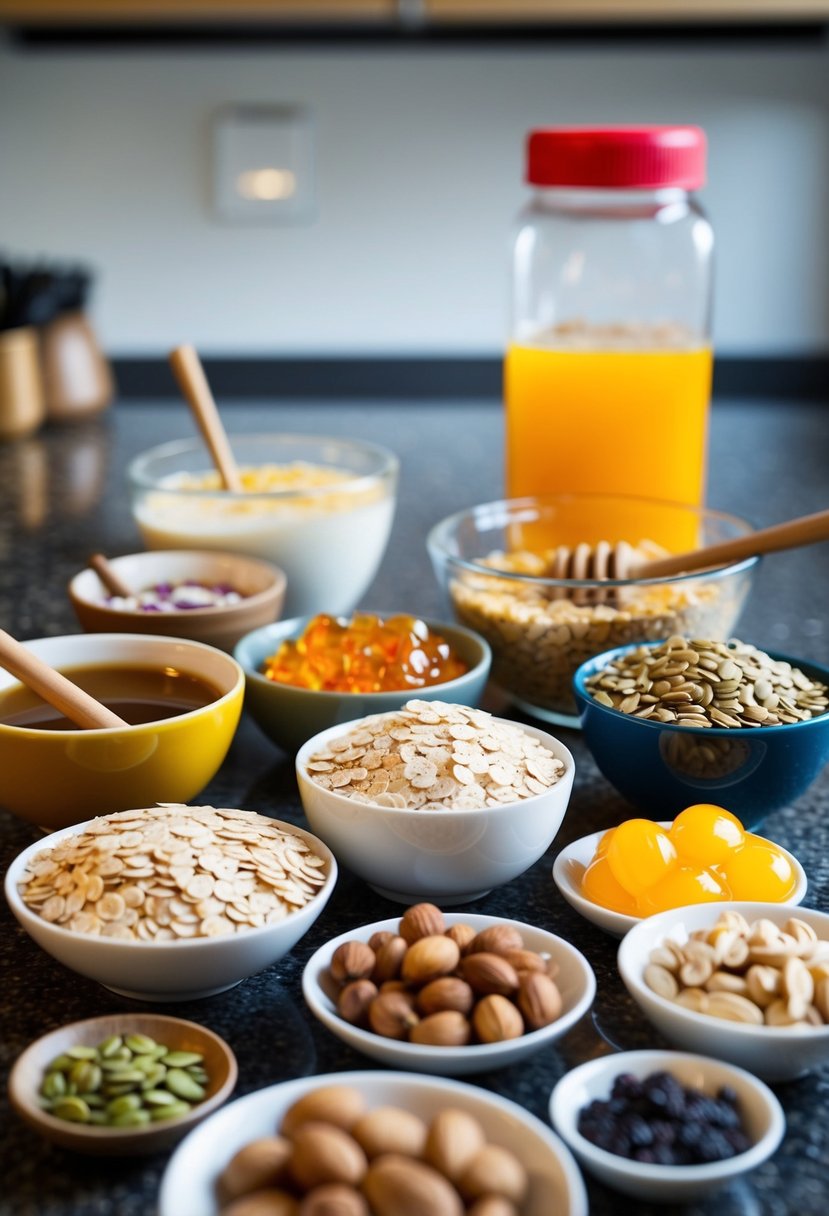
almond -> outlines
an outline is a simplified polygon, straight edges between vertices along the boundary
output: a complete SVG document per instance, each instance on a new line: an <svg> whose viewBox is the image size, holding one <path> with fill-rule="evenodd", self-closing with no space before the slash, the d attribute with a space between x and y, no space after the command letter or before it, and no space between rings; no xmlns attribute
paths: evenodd
<svg viewBox="0 0 829 1216"><path fill-rule="evenodd" d="M222 1208L222 1216L299 1216L299 1203L294 1197L282 1190L269 1188L261 1188L236 1199Z"/></svg>
<svg viewBox="0 0 829 1216"><path fill-rule="evenodd" d="M482 1127L476 1119L464 1111L449 1107L440 1111L431 1123L423 1155L425 1160L453 1182L458 1179L468 1164L486 1143L486 1137Z"/></svg>
<svg viewBox="0 0 829 1216"><path fill-rule="evenodd" d="M382 944L376 952L376 959L372 978L378 986L388 981L397 979L400 973L402 963L408 949L407 942L399 935L390 935L387 941Z"/></svg>
<svg viewBox="0 0 829 1216"><path fill-rule="evenodd" d="M338 984L345 984L357 979L370 977L375 967L375 955L373 950L365 943L357 941L347 941L339 946L333 953L329 969L332 977Z"/></svg>
<svg viewBox="0 0 829 1216"><path fill-rule="evenodd" d="M456 942L463 954L476 936L475 930L467 924L459 922L449 927L446 931L446 935Z"/></svg>
<svg viewBox="0 0 829 1216"><path fill-rule="evenodd" d="M516 971L506 959L497 954L488 952L481 952L467 955L462 961L459 969L462 977L476 993L483 994L497 993L505 995L515 992L518 987L518 977Z"/></svg>
<svg viewBox="0 0 829 1216"><path fill-rule="evenodd" d="M445 976L431 982L421 989L416 998L416 1007L419 1013L425 1016L447 1010L454 1010L467 1015L472 1008L475 999L473 991L465 981L455 976Z"/></svg>
<svg viewBox="0 0 829 1216"><path fill-rule="evenodd" d="M302 1201L298 1210L298 1216L370 1216L368 1205L362 1194L356 1189L340 1184L328 1184L313 1189Z"/></svg>
<svg viewBox="0 0 829 1216"><path fill-rule="evenodd" d="M488 952L496 954L504 954L507 950L524 949L524 943L519 930L508 924L492 925L476 935L464 953L471 954L482 952Z"/></svg>
<svg viewBox="0 0 829 1216"><path fill-rule="evenodd" d="M320 1121L332 1124L347 1131L365 1111L365 1104L362 1094L357 1090L348 1086L335 1085L322 1087L309 1092L290 1107L283 1118L281 1128L282 1134L290 1138L301 1125L310 1121Z"/></svg>
<svg viewBox="0 0 829 1216"><path fill-rule="evenodd" d="M563 1005L561 994L555 982L545 974L536 972L526 972L519 977L518 1006L527 1028L532 1030L539 1029L552 1023L561 1016Z"/></svg>
<svg viewBox="0 0 829 1216"><path fill-rule="evenodd" d="M381 1036L400 1040L408 1038L409 1030L418 1023L419 1019L413 1008L413 1003L408 994L401 992L390 992L378 994L369 1007L368 1016L371 1029Z"/></svg>
<svg viewBox="0 0 829 1216"><path fill-rule="evenodd" d="M401 977L405 982L417 985L421 985L455 970L460 960L460 951L456 943L444 935L436 934L421 938L409 947L403 960L401 971Z"/></svg>
<svg viewBox="0 0 829 1216"><path fill-rule="evenodd" d="M406 1110L394 1107L378 1107L362 1116L353 1127L351 1134L360 1145L370 1160L383 1154L394 1153L418 1158L422 1155L427 1137L427 1127L423 1120Z"/></svg>
<svg viewBox="0 0 829 1216"><path fill-rule="evenodd" d="M471 1036L471 1026L463 1014L454 1010L445 1010L427 1016L411 1029L409 1036L410 1042L435 1046L464 1046L469 1043Z"/></svg>
<svg viewBox="0 0 829 1216"><path fill-rule="evenodd" d="M510 949L503 952L502 956L517 972L526 971L532 971L548 973L548 960L536 952L525 949Z"/></svg>
<svg viewBox="0 0 829 1216"><path fill-rule="evenodd" d="M467 1209L467 1216L520 1216L518 1208L509 1200L501 1196L493 1195L488 1195L477 1200L472 1206Z"/></svg>
<svg viewBox="0 0 829 1216"><path fill-rule="evenodd" d="M369 946L376 954L382 946L396 935L390 931L386 930L377 931L370 936L368 943Z"/></svg>
<svg viewBox="0 0 829 1216"><path fill-rule="evenodd" d="M459 1188L464 1199L471 1200L490 1195L502 1196L516 1204L522 1203L528 1188L528 1178L525 1168L515 1155L506 1149L489 1143L477 1153L467 1166L459 1180Z"/></svg>
<svg viewBox="0 0 829 1216"><path fill-rule="evenodd" d="M372 1001L378 994L378 990L375 984L367 979L361 979L349 983L340 991L337 1002L337 1009L340 1016L351 1024L365 1027L368 1023L368 1009Z"/></svg>
<svg viewBox="0 0 829 1216"><path fill-rule="evenodd" d="M406 912L400 922L399 933L410 946L422 938L444 933L446 928L443 913L435 905L428 903L422 903L410 907Z"/></svg>
<svg viewBox="0 0 829 1216"><path fill-rule="evenodd" d="M368 1167L366 1156L359 1144L347 1133L339 1127L324 1122L307 1122L297 1129L293 1136L293 1152L291 1160L291 1171L297 1183L307 1189L328 1183L341 1183L351 1186L360 1185Z"/></svg>
<svg viewBox="0 0 829 1216"><path fill-rule="evenodd" d="M498 994L490 994L480 999L473 1012L473 1027L479 1039L484 1043L504 1041L519 1037L524 1033L524 1026L521 1013L506 997Z"/></svg>
<svg viewBox="0 0 829 1216"><path fill-rule="evenodd" d="M464 1216L464 1206L458 1194L449 1181L429 1165L395 1154L389 1154L372 1163L364 1180L363 1189L376 1216Z"/></svg>
<svg viewBox="0 0 829 1216"><path fill-rule="evenodd" d="M231 1159L223 1170L218 1183L219 1192L226 1201L259 1189L275 1185L283 1179L292 1150L289 1140L276 1136L255 1139L242 1147Z"/></svg>

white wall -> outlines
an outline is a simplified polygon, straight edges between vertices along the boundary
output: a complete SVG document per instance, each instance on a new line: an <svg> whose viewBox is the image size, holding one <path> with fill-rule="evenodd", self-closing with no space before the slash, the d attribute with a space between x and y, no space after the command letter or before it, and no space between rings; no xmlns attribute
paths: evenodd
<svg viewBox="0 0 829 1216"><path fill-rule="evenodd" d="M723 353L795 353L829 350L829 51L818 48L660 48L499 50L486 48L268 48L227 52L168 50L70 52L14 49L0 43L0 248L9 253L83 257L100 270L94 313L101 337L111 353L161 353L179 340L192 339L204 353L495 353L503 346L507 295L507 232L525 196L521 181L523 135L533 125L561 122L686 121L703 124L711 139L710 185L703 194L718 236L716 335ZM219 106L244 102L309 104L316 114L319 218L308 227L233 228L220 225L210 213L211 116Z"/></svg>

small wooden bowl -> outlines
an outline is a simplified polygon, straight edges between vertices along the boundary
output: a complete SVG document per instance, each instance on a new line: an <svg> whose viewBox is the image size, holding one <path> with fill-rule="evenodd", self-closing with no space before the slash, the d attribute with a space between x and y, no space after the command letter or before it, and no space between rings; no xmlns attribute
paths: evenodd
<svg viewBox="0 0 829 1216"><path fill-rule="evenodd" d="M228 1099L236 1083L238 1070L234 1053L223 1039L199 1024L169 1016L147 1013L125 1013L97 1017L65 1025L37 1039L17 1059L10 1074L8 1087L11 1104L25 1122L47 1139L65 1148L96 1155L141 1155L167 1150L202 1120L215 1111ZM68 1048L81 1045L95 1047L109 1035L145 1034L175 1050L189 1050L201 1052L209 1079L206 1098L181 1117L139 1128L112 1128L74 1123L59 1119L41 1108L38 1102L39 1089L48 1064Z"/></svg>

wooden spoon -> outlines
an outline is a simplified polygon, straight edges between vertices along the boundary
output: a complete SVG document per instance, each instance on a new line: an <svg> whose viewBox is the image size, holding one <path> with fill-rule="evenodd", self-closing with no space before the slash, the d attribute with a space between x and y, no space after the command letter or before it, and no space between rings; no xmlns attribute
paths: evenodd
<svg viewBox="0 0 829 1216"><path fill-rule="evenodd" d="M238 493L244 491L241 478L202 365L196 350L190 345L177 346L170 354L169 361L180 388L188 402L220 476L224 489Z"/></svg>
<svg viewBox="0 0 829 1216"><path fill-rule="evenodd" d="M708 569L750 557L818 542L829 539L829 510L824 510L730 540L684 553L643 562L632 561L634 550L624 541L612 546L603 541L595 545L559 546L546 577L560 579L647 579Z"/></svg>
<svg viewBox="0 0 829 1216"><path fill-rule="evenodd" d="M0 630L0 665L48 703L57 709L78 726L85 729L96 729L128 726L125 721L47 664L5 631Z"/></svg>
<svg viewBox="0 0 829 1216"><path fill-rule="evenodd" d="M88 560L88 564L97 574L101 582L111 595L126 598L131 596L132 592L122 580L106 557L100 553L93 553Z"/></svg>

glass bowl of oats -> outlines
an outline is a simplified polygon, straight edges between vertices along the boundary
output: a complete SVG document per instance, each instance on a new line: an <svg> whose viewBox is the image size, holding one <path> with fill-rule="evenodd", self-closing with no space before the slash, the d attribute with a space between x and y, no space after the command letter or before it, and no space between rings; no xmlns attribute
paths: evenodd
<svg viewBox="0 0 829 1216"><path fill-rule="evenodd" d="M23 850L12 862L5 877L5 895L13 915L36 943L63 965L125 997L158 1002L193 1000L219 993L283 958L314 924L334 890L338 863L323 841L297 826L245 810L176 804L161 804L114 813L54 833Z"/></svg>
<svg viewBox="0 0 829 1216"><path fill-rule="evenodd" d="M148 549L214 549L257 557L278 565L288 577L283 615L290 617L325 611L344 614L354 608L373 579L386 548L395 509L398 461L393 453L374 443L323 436L274 433L257 435L230 435L230 443L242 477L243 492L224 491L201 439L177 440L152 449L135 458L128 469L134 519Z"/></svg>
<svg viewBox="0 0 829 1216"><path fill-rule="evenodd" d="M475 506L442 520L428 533L427 546L435 573L445 591L457 620L482 635L493 651L491 678L523 711L556 724L578 727L579 720L570 684L577 667L592 656L615 646L661 639L674 634L722 639L731 635L747 597L759 558L751 558L706 572L649 579L561 579L552 576L558 546L628 542L643 561L735 538L751 532L750 524L726 513L644 498L588 494L534 497L496 501Z"/></svg>

